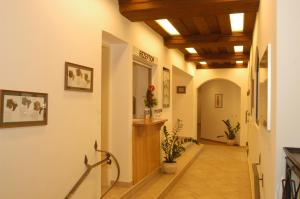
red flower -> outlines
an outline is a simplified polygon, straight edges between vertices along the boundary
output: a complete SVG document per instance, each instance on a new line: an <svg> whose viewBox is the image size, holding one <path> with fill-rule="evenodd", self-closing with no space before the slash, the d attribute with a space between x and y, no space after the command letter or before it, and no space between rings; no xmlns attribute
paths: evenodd
<svg viewBox="0 0 300 199"><path fill-rule="evenodd" d="M155 86L153 85L149 85L148 90L152 92L155 90Z"/></svg>

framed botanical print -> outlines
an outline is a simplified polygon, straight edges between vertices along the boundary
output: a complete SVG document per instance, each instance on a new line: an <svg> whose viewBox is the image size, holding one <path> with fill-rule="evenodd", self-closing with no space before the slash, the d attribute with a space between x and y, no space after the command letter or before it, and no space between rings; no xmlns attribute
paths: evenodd
<svg viewBox="0 0 300 199"><path fill-rule="evenodd" d="M93 68L91 68L68 62L65 62L65 90L77 91L88 92L93 92Z"/></svg>
<svg viewBox="0 0 300 199"><path fill-rule="evenodd" d="M255 112L256 124L259 125L259 107L258 109L259 105L259 72L260 74L259 67L259 54L258 47L256 47L255 60L255 70L256 74L255 79L255 86L256 84L255 89L256 87L255 92L256 90L255 95Z"/></svg>
<svg viewBox="0 0 300 199"><path fill-rule="evenodd" d="M215 108L223 108L223 94L215 94Z"/></svg>
<svg viewBox="0 0 300 199"><path fill-rule="evenodd" d="M164 67L163 70L163 108L168 108L170 105L170 70Z"/></svg>
<svg viewBox="0 0 300 199"><path fill-rule="evenodd" d="M185 94L186 92L186 86L177 86L177 93L180 94Z"/></svg>
<svg viewBox="0 0 300 199"><path fill-rule="evenodd" d="M29 92L21 91L4 90L0 90L0 128L20 127L25 126L38 126L47 124L48 106L48 94L44 93Z"/></svg>

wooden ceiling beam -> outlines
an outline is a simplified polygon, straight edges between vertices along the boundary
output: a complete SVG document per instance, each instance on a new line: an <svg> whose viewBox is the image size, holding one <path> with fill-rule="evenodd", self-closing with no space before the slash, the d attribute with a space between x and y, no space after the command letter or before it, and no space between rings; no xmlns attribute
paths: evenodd
<svg viewBox="0 0 300 199"><path fill-rule="evenodd" d="M127 18L132 21L140 21L153 20L165 18L197 17L204 16L218 15L234 13L244 12L257 12L259 7L259 0L119 0L119 9L122 14Z"/></svg>
<svg viewBox="0 0 300 199"><path fill-rule="evenodd" d="M211 62L224 62L240 60L244 61L248 61L249 59L249 55L244 53L237 53L239 54L233 53L219 53L217 54L209 54L205 55L191 54L186 54L185 56L185 60L189 62L198 62L202 61Z"/></svg>
<svg viewBox="0 0 300 199"><path fill-rule="evenodd" d="M234 68L247 68L247 63L239 65L237 64L221 64L213 63L215 64L210 64L204 65L198 64L196 65L196 69L219 69Z"/></svg>
<svg viewBox="0 0 300 199"><path fill-rule="evenodd" d="M170 48L184 48L188 47L201 48L222 47L232 46L237 45L251 46L252 41L252 37L251 34L247 34L239 33L241 34L223 35L221 34L203 35L178 36L166 37L165 36L164 41L165 45Z"/></svg>

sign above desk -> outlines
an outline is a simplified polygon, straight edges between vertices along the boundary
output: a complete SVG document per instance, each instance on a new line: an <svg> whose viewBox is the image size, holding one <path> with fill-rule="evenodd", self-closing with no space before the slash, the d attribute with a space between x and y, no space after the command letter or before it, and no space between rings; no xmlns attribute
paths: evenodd
<svg viewBox="0 0 300 199"><path fill-rule="evenodd" d="M133 49L133 59L135 60L143 63L150 66L157 66L158 62L158 58L151 55L135 47Z"/></svg>

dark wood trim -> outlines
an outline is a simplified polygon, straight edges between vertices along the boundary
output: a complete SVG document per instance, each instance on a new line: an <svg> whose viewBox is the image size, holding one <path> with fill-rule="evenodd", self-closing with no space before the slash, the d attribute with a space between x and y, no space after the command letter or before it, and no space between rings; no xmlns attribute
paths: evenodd
<svg viewBox="0 0 300 199"><path fill-rule="evenodd" d="M259 7L259 0L200 0L202 1L196 0L145 0L141 1L125 0L119 0L119 9L122 14L127 18L132 21L142 21L159 19L164 18L172 18L193 17L206 16L228 14L232 13L247 12L257 12Z"/></svg>
<svg viewBox="0 0 300 199"><path fill-rule="evenodd" d="M245 63L240 65L236 64L223 64L213 63L215 64L202 65L198 64L196 65L196 69L219 69L234 68L247 68L247 64Z"/></svg>
<svg viewBox="0 0 300 199"><path fill-rule="evenodd" d="M207 61L214 62L220 62L220 61L224 62L240 60L247 61L249 60L249 54L243 53L221 53L217 54L205 54L201 55L195 54L186 54L185 56L185 60L191 62Z"/></svg>
<svg viewBox="0 0 300 199"><path fill-rule="evenodd" d="M236 45L251 46L252 40L252 35L250 34L241 33L237 33L235 34L231 34L227 35L221 34L201 35L179 36L165 37L164 40L165 45L170 48L184 48L188 47L201 48L211 48L232 46Z"/></svg>

